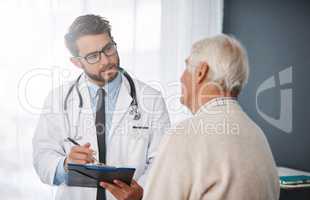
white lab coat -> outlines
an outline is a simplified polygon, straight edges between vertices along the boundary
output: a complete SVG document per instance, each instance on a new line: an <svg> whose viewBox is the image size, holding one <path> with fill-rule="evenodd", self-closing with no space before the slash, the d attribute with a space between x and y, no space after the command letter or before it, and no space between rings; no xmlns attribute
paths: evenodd
<svg viewBox="0 0 310 200"><path fill-rule="evenodd" d="M129 115L129 110L132 99L130 95L130 87L127 79L123 76L121 86L113 115L112 125L108 135L106 136L107 152L106 160L108 165L115 166L132 167L137 168L134 177L143 188L149 170L156 155L158 145L165 131L170 125L169 117L166 106L160 92L137 80L134 80L141 117L141 120L133 120L133 115ZM58 88L52 91L47 98L45 103L44 110L40 117L33 139L33 161L35 169L42 182L47 184L52 185L58 163L63 161L65 157L70 151L72 144L63 140L67 137L75 138L75 133L83 138L78 141L81 145L87 142L91 143L91 148L98 152L94 113L92 112L89 93L85 76L84 74L79 82L79 89L83 99L83 107L79 116L79 103L77 93L74 89L68 100L68 113L71 130L71 135L65 121L64 100L69 88L73 83ZM71 199L77 200L96 199L96 188L71 187L61 184L58 188L56 194L56 199L70 200ZM110 193L106 191L108 200L115 199ZM134 129L133 126L144 127L148 127L148 129Z"/></svg>

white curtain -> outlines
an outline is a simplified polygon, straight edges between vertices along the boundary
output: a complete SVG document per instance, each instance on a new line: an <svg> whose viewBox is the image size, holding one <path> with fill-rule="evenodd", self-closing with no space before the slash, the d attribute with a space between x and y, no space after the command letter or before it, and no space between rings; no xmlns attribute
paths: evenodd
<svg viewBox="0 0 310 200"><path fill-rule="evenodd" d="M185 67L185 59L189 54L192 43L207 36L212 36L222 32L223 14L223 0L170 0L168 1L162 1L161 32L160 66L158 67L159 73L158 79L164 87L163 92L165 96L172 122L176 122L186 118L189 114L187 109L179 103L180 87L179 79Z"/></svg>
<svg viewBox="0 0 310 200"><path fill-rule="evenodd" d="M1 29L0 40L0 123L0 160L0 189L1 199L29 199L34 200L53 199L53 187L42 184L34 171L32 164L32 148L31 141L42 103L48 91L57 86L74 78L80 71L69 62L69 53L64 46L63 37L72 21L79 15L90 13L99 14L107 18L112 23L112 33L118 45L122 66L134 76L161 90L166 99L172 121L176 122L188 116L187 110L179 104L180 89L179 78L185 66L184 61L189 52L192 43L200 38L217 34L222 31L223 10L223 0L100 0L0 0L0 25Z"/></svg>

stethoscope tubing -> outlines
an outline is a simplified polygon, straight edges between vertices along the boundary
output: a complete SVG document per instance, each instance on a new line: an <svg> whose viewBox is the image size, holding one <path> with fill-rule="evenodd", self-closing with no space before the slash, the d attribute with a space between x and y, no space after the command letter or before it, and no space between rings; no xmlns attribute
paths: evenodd
<svg viewBox="0 0 310 200"><path fill-rule="evenodd" d="M83 107L83 99L79 89L79 82L83 74L83 73L78 76L78 77L75 82L71 85L66 95L64 102L64 108L66 124L67 124L70 135L71 137L72 129L70 125L70 122L67 110L68 108L68 100L70 95L73 91L75 89L78 95L79 101L79 112L77 122L79 122L80 118L80 114ZM130 105L131 109L130 114L134 114L134 120L138 120L141 118L141 114L138 110L138 103L137 98L135 85L133 80L129 74L122 68L119 67L119 71L123 74L128 81L130 86L130 96L132 97L132 101ZM76 133L74 138L77 139L78 135L77 137L78 130L75 130ZM77 129L78 124L76 124L75 129Z"/></svg>

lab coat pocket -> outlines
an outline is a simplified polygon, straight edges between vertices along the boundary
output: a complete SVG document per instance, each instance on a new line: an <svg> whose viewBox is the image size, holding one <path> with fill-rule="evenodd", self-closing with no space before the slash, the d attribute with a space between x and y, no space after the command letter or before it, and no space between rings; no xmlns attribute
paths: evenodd
<svg viewBox="0 0 310 200"><path fill-rule="evenodd" d="M131 129L132 130L128 132L127 138L128 136L128 145L129 143L128 149L128 153L129 163L136 168L137 168L141 165L142 166L144 166L147 153L148 145L150 138L150 129L147 125L143 124L132 124Z"/></svg>
<svg viewBox="0 0 310 200"><path fill-rule="evenodd" d="M146 124L132 124L131 127L131 131L128 132L128 136L130 139L131 140L139 140L143 139L144 140L148 140L150 133L150 127Z"/></svg>

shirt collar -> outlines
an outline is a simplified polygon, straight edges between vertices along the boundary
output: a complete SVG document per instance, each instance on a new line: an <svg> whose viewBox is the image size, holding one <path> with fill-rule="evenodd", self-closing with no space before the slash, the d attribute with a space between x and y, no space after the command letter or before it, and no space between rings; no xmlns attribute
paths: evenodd
<svg viewBox="0 0 310 200"><path fill-rule="evenodd" d="M106 84L102 87L105 91L108 96L111 97L115 96L117 93L117 92L121 85L122 81L122 77L120 73L118 73L116 77L111 81ZM87 79L87 81L90 94L91 98L92 98L96 97L97 93L97 91L100 87L89 80L88 76Z"/></svg>
<svg viewBox="0 0 310 200"><path fill-rule="evenodd" d="M235 97L217 97L209 101L199 108L195 115L199 115L200 113L205 112L208 110L212 110L217 107L222 106L224 106L234 104L238 104L237 98Z"/></svg>

